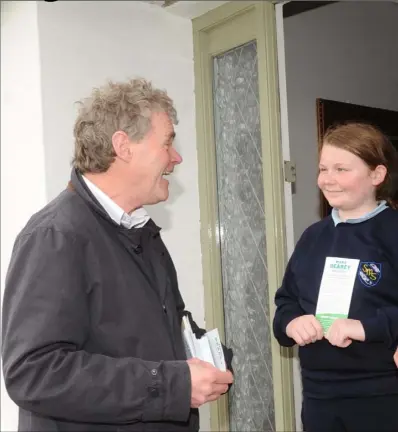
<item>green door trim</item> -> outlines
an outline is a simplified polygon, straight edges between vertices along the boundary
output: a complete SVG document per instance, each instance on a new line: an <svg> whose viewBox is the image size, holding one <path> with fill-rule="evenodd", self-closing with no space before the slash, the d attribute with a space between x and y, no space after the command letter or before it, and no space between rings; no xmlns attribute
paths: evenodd
<svg viewBox="0 0 398 432"><path fill-rule="evenodd" d="M270 315L274 315L274 295L282 280L287 258L285 232L284 191L282 150L280 126L276 38L275 9L271 2L263 1L234 1L221 6L193 20L197 145L199 169L199 183L203 277L205 290L205 318L207 328L218 327L223 340L225 340L220 249L218 231L217 187L212 86L212 60L214 56L254 39L257 40L261 131L263 159L263 173L266 222L266 238ZM272 336L271 340L276 431L295 431L292 367L292 354L290 349L281 348ZM228 400L225 396L210 406L211 426L213 431L228 431Z"/></svg>

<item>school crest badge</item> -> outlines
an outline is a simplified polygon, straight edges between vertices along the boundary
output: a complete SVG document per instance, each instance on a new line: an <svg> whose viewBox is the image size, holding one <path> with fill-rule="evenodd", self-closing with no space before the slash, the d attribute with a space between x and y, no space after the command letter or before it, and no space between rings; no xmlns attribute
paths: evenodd
<svg viewBox="0 0 398 432"><path fill-rule="evenodd" d="M372 262L360 262L358 273L358 277L362 284L368 287L373 287L377 285L381 278L382 271L382 267L380 263Z"/></svg>

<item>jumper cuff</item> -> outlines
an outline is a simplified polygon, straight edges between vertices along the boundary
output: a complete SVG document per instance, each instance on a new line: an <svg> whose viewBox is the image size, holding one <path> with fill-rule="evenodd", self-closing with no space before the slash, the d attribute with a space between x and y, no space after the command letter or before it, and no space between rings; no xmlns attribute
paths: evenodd
<svg viewBox="0 0 398 432"><path fill-rule="evenodd" d="M361 320L364 329L365 335L365 342L384 342L385 337L384 336L385 333L384 326L379 317L380 316L373 316L375 317L368 318Z"/></svg>

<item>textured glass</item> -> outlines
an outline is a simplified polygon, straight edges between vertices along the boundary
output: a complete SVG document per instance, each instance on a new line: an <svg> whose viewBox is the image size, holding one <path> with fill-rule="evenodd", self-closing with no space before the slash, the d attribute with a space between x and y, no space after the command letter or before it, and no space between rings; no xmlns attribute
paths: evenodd
<svg viewBox="0 0 398 432"><path fill-rule="evenodd" d="M235 381L229 395L230 431L275 431L271 349L271 325L269 312L263 183L262 172L262 155L260 129L260 115L258 91L258 76L256 42L251 42L214 58L214 105L217 175L222 273L226 338L227 345L233 348Z"/></svg>

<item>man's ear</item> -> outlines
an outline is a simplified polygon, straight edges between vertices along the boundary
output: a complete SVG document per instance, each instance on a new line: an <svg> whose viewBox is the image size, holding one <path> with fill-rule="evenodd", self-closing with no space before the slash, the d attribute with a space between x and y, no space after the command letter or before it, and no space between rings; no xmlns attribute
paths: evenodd
<svg viewBox="0 0 398 432"><path fill-rule="evenodd" d="M127 134L123 131L116 131L112 137L112 144L117 157L121 159L126 162L128 162L131 160L132 154L131 142Z"/></svg>
<svg viewBox="0 0 398 432"><path fill-rule="evenodd" d="M387 174L387 168L383 165L378 165L372 172L372 181L374 186L378 186L383 183Z"/></svg>

